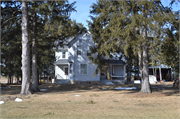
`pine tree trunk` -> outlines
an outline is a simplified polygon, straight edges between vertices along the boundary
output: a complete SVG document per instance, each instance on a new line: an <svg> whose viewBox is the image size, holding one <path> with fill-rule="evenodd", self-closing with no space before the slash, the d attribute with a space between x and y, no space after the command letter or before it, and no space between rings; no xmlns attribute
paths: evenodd
<svg viewBox="0 0 180 119"><path fill-rule="evenodd" d="M141 92L146 93L151 93L151 89L149 81L149 75L148 60L148 45L147 32L147 28L145 22L146 21L144 21L143 22L144 26L143 27L142 35L144 40L143 45L143 69L142 71L143 77L141 81L142 81L141 86ZM147 11L147 9L145 5L144 6L144 12L143 10L144 14L144 20L145 20L146 20L147 16L145 12Z"/></svg>
<svg viewBox="0 0 180 119"><path fill-rule="evenodd" d="M49 82L49 73L48 71L47 82L48 84Z"/></svg>
<svg viewBox="0 0 180 119"><path fill-rule="evenodd" d="M39 71L37 71L37 75L38 81L38 86L40 84L39 75Z"/></svg>
<svg viewBox="0 0 180 119"><path fill-rule="evenodd" d="M148 60L148 52L147 37L147 29L145 25L143 28L143 33L142 34L144 39L143 48L143 72L142 70L143 77L141 81L142 81L141 88L141 92L146 93L151 93L151 89L149 81L149 75Z"/></svg>
<svg viewBox="0 0 180 119"><path fill-rule="evenodd" d="M43 82L45 82L45 71L44 73Z"/></svg>
<svg viewBox="0 0 180 119"><path fill-rule="evenodd" d="M130 65L130 82L132 79L131 78L132 76L131 75L132 67Z"/></svg>
<svg viewBox="0 0 180 119"><path fill-rule="evenodd" d="M37 30L36 32L37 25L36 24L37 20L36 16L36 12L34 12L33 19L33 34L32 49L32 84L31 91L35 92L39 91L38 82L39 78L37 76L37 58L36 43L36 34Z"/></svg>
<svg viewBox="0 0 180 119"><path fill-rule="evenodd" d="M139 79L139 69L138 71L138 81Z"/></svg>
<svg viewBox="0 0 180 119"><path fill-rule="evenodd" d="M47 74L47 83L49 83L49 67L48 65Z"/></svg>
<svg viewBox="0 0 180 119"><path fill-rule="evenodd" d="M171 81L173 80L173 75L172 75L172 68L171 68ZM171 66L170 66L171 67Z"/></svg>
<svg viewBox="0 0 180 119"><path fill-rule="evenodd" d="M141 81L143 77L142 68L143 70L143 60L142 51L142 47L140 43L139 45L138 54L138 58L139 62L138 63L139 67L138 76L138 81L139 79L139 72L140 70L141 77ZM139 36L140 35L139 28L137 25L135 28L135 32L136 36ZM136 5L133 9L134 14L137 14L138 10Z"/></svg>
<svg viewBox="0 0 180 119"><path fill-rule="evenodd" d="M11 76L9 74L9 79L8 83L12 84L11 83Z"/></svg>
<svg viewBox="0 0 180 119"><path fill-rule="evenodd" d="M21 90L20 94L23 95L31 94L30 89L30 52L29 41L28 26L28 19L27 4L25 0L23 0L22 3L22 83Z"/></svg>
<svg viewBox="0 0 180 119"><path fill-rule="evenodd" d="M12 77L12 85L13 83L13 75Z"/></svg>
<svg viewBox="0 0 180 119"><path fill-rule="evenodd" d="M144 49L143 54L143 79L140 81L142 81L141 88L141 92L146 93L151 93L151 91L149 81L149 76L148 61L148 47L145 42L143 49Z"/></svg>
<svg viewBox="0 0 180 119"><path fill-rule="evenodd" d="M143 78L143 72L142 74L143 66L143 59L142 52L142 48L140 47L138 52L139 64L139 69L141 76L141 81Z"/></svg>
<svg viewBox="0 0 180 119"><path fill-rule="evenodd" d="M7 84L9 84L9 76L7 77L8 79Z"/></svg>
<svg viewBox="0 0 180 119"><path fill-rule="evenodd" d="M10 75L10 84L12 84L12 77Z"/></svg>
<svg viewBox="0 0 180 119"><path fill-rule="evenodd" d="M142 52L142 48L141 44L139 44L139 48L138 51L139 49L138 53L138 57L139 63L138 61L139 66L139 70L141 75L141 81L143 77L142 68L143 70L143 59ZM137 27L135 27L135 32L136 36L140 35L139 30L139 28ZM138 75L139 76L139 73L138 71ZM138 79L140 78L138 77Z"/></svg>
<svg viewBox="0 0 180 119"><path fill-rule="evenodd" d="M159 64L159 69L160 81L162 81L161 69L161 66Z"/></svg>
<svg viewBox="0 0 180 119"><path fill-rule="evenodd" d="M19 76L17 76L17 84L19 84Z"/></svg>

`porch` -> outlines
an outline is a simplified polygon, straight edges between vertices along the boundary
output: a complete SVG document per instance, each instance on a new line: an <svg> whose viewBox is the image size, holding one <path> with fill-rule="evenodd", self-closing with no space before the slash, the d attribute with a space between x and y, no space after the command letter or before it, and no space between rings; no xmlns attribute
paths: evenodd
<svg viewBox="0 0 180 119"><path fill-rule="evenodd" d="M69 78L68 75L68 71L69 63L67 59L63 59L65 60L58 60L55 64L55 74L56 80L67 80Z"/></svg>
<svg viewBox="0 0 180 119"><path fill-rule="evenodd" d="M112 81L110 82L121 83L125 83L125 76L126 66L124 62L123 61L115 60L105 60L107 68L102 70L101 73L100 79L102 80L106 80L110 79Z"/></svg>

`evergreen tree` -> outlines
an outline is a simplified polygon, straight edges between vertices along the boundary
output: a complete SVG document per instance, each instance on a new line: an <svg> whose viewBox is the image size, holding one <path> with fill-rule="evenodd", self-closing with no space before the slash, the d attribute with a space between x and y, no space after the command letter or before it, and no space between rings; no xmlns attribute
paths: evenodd
<svg viewBox="0 0 180 119"><path fill-rule="evenodd" d="M33 39L37 39L36 38L36 30L37 28L40 24L44 24L44 27L43 25L41 26L43 29L43 33L39 34L40 36L38 41L34 40L33 40L32 45L35 46L37 46L33 43L39 42L39 48L40 48L44 49L46 56L48 55L50 57L43 58L44 62L42 67L44 67L43 72L49 73L48 72L50 71L46 71L50 68L47 68L51 65L53 65L54 59L54 54L52 50L53 47L63 46L66 39L76 34L80 31L80 27L79 26L77 27L78 24L75 23L70 20L69 16L72 11L75 11L74 6L75 2L70 4L69 5L68 1L49 1L45 2L33 2L32 4L32 8L33 12L31 13L35 16L32 17L33 21ZM37 79L38 78L34 76L37 76L37 68L34 67L32 71L33 75L33 81L32 88L33 91L38 91ZM36 57L37 53L33 50L37 48L36 47L32 47L32 57L34 60L34 62L38 62L34 59L38 59ZM35 17L40 17L42 20L37 21L37 18ZM58 43L54 44L54 41L58 41L56 40L60 41ZM41 16L37 16L36 13L41 14ZM47 49L47 53L46 51Z"/></svg>
<svg viewBox="0 0 180 119"><path fill-rule="evenodd" d="M34 2L32 3L33 17L33 23L32 21L33 28L32 35L33 33L32 44L32 84L31 91L35 92L39 91L38 83L39 83L38 81L39 77L38 79L37 68L37 38L36 40L37 36L36 38L37 34L37 14L35 10L37 7L36 2Z"/></svg>
<svg viewBox="0 0 180 119"><path fill-rule="evenodd" d="M139 66L141 74L142 80L141 88L141 92L146 93L151 93L151 90L149 82L148 59L148 53L150 41L153 33L149 31L154 31L159 27L153 23L156 21L159 23L169 21L165 15L168 14L168 8L164 8L160 1L115 1L107 0L105 1L97 1L97 3L92 5L90 13L93 15L91 17L93 22L89 22L89 28L94 37L93 40L97 44L95 48L97 53L102 56L105 54L108 56L110 52L117 52L123 50L126 56L128 56L128 50L130 46L132 46L134 54L138 54L139 58ZM156 18L161 18L161 21L160 21Z"/></svg>
<svg viewBox="0 0 180 119"><path fill-rule="evenodd" d="M21 57L21 33L22 35L21 28L21 16L17 15L21 13L20 8L20 2L17 2L7 1L5 2L1 2L5 5L3 7L1 4L1 16L2 14L1 21L1 61L2 75L8 77L8 82L10 83L14 83L10 80L12 79L11 77L15 75L17 78L18 80L20 76L21 78L21 60L18 58Z"/></svg>
<svg viewBox="0 0 180 119"><path fill-rule="evenodd" d="M34 78L31 79L33 79L32 84L32 91L38 91L37 78L36 63L38 62L38 72L41 73L40 71L44 71L49 72L45 70L47 70L49 66L53 65L54 59L55 59L54 55L54 51L51 49L54 47L62 46L64 45L64 41L70 37L77 35L83 31L85 29L82 24L79 24L74 21L71 21L69 17L70 17L70 12L75 11L74 6L75 2L73 3L68 3L68 1L43 1L37 2L32 1L28 2L27 1L28 6L29 24L29 33L30 35L29 40L29 44L32 44L32 63L33 67L32 72ZM5 73L5 75L9 75L10 77L16 73L15 75L19 77L19 73L15 71L14 65L16 66L21 66L19 65L15 65L14 61L9 57L5 54L6 52L13 54L15 50L16 52L18 48L21 50L21 46L14 46L13 42L12 44L9 43L12 36L16 40L14 36L21 36L21 34L16 34L21 32L21 29L15 26L17 25L14 25L18 23L19 27L21 23L21 2L15 1L8 2L7 0L7 2L3 2L4 7L1 6L3 13L2 11L3 16L1 22L2 26L1 26L3 34L3 39L7 39L8 40L3 40L4 45L3 48L3 53L4 53L3 57L6 57L6 60L3 60L3 68L8 70L3 70ZM59 40L59 42L55 44L53 42L57 40ZM18 60L21 53L18 55L12 55L18 57ZM13 47L16 48L16 49L12 50L12 53L10 51ZM9 49L6 48L7 44L9 47ZM20 45L21 42L18 42L19 44ZM17 68L21 70L20 67ZM37 61L37 59L40 60L40 61ZM37 51L33 50L36 49ZM6 61L9 60L8 62Z"/></svg>
<svg viewBox="0 0 180 119"><path fill-rule="evenodd" d="M24 95L31 94L30 89L30 51L29 40L28 25L28 16L27 3L26 1L22 1L22 83L21 92L20 94Z"/></svg>
<svg viewBox="0 0 180 119"><path fill-rule="evenodd" d="M179 40L179 21L180 23L179 18L179 11L175 12L174 12L171 17L168 17L172 19L171 20L170 27L166 28L165 30L165 34L166 34L161 47L162 53L164 64L165 64L173 69L174 72L177 76L178 78L179 74L179 54L178 56L179 52L179 43L180 45L178 38Z"/></svg>

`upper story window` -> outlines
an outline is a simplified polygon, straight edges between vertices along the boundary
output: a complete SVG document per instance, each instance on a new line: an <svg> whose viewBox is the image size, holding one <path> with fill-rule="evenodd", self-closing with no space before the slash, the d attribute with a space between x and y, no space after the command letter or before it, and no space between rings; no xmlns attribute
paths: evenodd
<svg viewBox="0 0 180 119"><path fill-rule="evenodd" d="M79 43L83 42L82 41L82 39L79 39Z"/></svg>
<svg viewBox="0 0 180 119"><path fill-rule="evenodd" d="M77 55L81 55L81 46L79 44L77 47Z"/></svg>
<svg viewBox="0 0 180 119"><path fill-rule="evenodd" d="M91 52L89 47L87 47L87 56L91 56Z"/></svg>
<svg viewBox="0 0 180 119"><path fill-rule="evenodd" d="M91 37L87 36L87 40L91 39L89 38Z"/></svg>
<svg viewBox="0 0 180 119"><path fill-rule="evenodd" d="M66 58L66 52L64 50L62 53L62 58Z"/></svg>

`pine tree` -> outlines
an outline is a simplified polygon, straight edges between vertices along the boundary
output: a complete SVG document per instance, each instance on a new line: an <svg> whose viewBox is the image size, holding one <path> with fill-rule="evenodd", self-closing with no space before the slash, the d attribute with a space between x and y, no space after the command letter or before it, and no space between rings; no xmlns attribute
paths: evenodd
<svg viewBox="0 0 180 119"><path fill-rule="evenodd" d="M20 94L24 95L31 94L30 89L30 51L29 40L28 25L28 18L27 3L26 1L22 1L22 85Z"/></svg>
<svg viewBox="0 0 180 119"><path fill-rule="evenodd" d="M28 13L29 17L29 32L30 36L29 39L30 39L29 43L33 45L33 39L36 39L36 44L37 48L36 48L39 53L40 50L37 49L42 49L41 51L44 52L48 51L48 53L41 53L45 55L38 54L38 58L40 59L44 59L44 60L48 59L47 62L43 65L47 65L46 64L50 66L54 60L54 52L51 48L55 47L54 41L57 40L61 41L55 45L58 47L59 45L63 46L64 45L64 41L69 37L79 34L84 28L82 24L79 24L70 20L69 16L71 12L75 10L74 7L75 2L70 4L66 1L49 1L33 2L29 1L31 2L27 2L29 9ZM13 43L9 43L7 42L11 42L11 36L15 39L18 34L16 34L21 32L21 30L15 27L15 22L21 23L21 2L15 1L11 2L7 1L2 3L6 6L4 7L1 6L2 11L2 16L3 16L1 21L2 25L1 26L3 34L3 39L7 39L8 40L3 40L4 50L3 48L3 53L4 53L3 57L6 57L6 60L3 60L4 64L8 64L4 67L2 68L7 68L7 70L2 70L11 77L12 74L13 76L14 68L11 66L15 67L12 60L13 58L8 57L5 52L7 52L7 44L9 45L9 49L8 53L15 54L14 51L18 51L17 49L11 50L13 47L16 48L20 47L19 48L21 51L21 47L16 45L15 47L14 47ZM37 15L36 16L36 27L32 24L34 19L35 14L39 14ZM43 68L43 66L42 61L38 63L39 67ZM36 52L31 51L33 52L32 56L37 56ZM36 70L32 70L32 73L36 72ZM37 32L32 29L37 29L38 32ZM16 55L19 57L22 54ZM37 84L35 87L38 89ZM36 62L36 57L34 61ZM36 35L32 35L35 34L36 32ZM37 70L40 71L40 69ZM34 49L33 47L32 50Z"/></svg>
<svg viewBox="0 0 180 119"><path fill-rule="evenodd" d="M34 8L33 11L33 23L32 21L33 25L33 29L32 33L33 31L32 46L32 85L31 90L32 92L36 92L39 91L38 82L39 77L38 79L37 68L37 38L36 40L37 32L37 17L36 13L37 14L34 7L32 8ZM33 2L32 6L35 6L35 2Z"/></svg>
<svg viewBox="0 0 180 119"><path fill-rule="evenodd" d="M162 54L164 62L167 66L171 67L174 72L177 76L178 78L179 74L179 54L178 56L179 52L179 44L180 44L178 39L179 39L179 11L172 13L170 17L169 16L171 22L171 26L165 29L166 36L165 37L162 44L161 51L162 49Z"/></svg>
<svg viewBox="0 0 180 119"><path fill-rule="evenodd" d="M7 76L9 80L8 79L9 84L13 82L10 80L12 76L16 76L17 78L21 76L21 63L19 57L21 57L21 38L20 38L22 33L21 30L21 24L20 26L21 21L20 18L22 17L17 14L21 13L20 8L20 2L5 1L1 3L5 5L3 7L1 4L1 16L2 14L1 21L1 62L2 74L3 76Z"/></svg>
<svg viewBox="0 0 180 119"><path fill-rule="evenodd" d="M32 45L37 42L38 43L39 42L38 48L40 48L44 50L41 54L45 54L45 57L41 55L41 58L39 58L41 61L41 59L45 60L39 63L42 64L43 64L41 68L40 72L44 72L44 73L48 74L48 72L49 66L53 65L54 59L54 51L52 51L53 46L54 47L58 47L59 45L63 46L64 44L64 42L67 38L72 36L76 34L80 31L79 26L75 28L73 27L78 25L69 19L69 14L73 11L75 11L74 6L75 2L70 4L69 5L68 1L48 1L46 2L33 2L32 5L33 13L31 14L37 14L36 12L38 11L38 14L42 14L40 15L42 16L35 16L40 19L40 18L44 20L41 20L37 21L37 19L35 20L33 15L33 29L37 29L36 27L41 27L38 25L43 24L40 26L44 29L41 30L44 32L39 33L39 39L38 41L34 40L32 43ZM36 82L32 84L32 90L34 91L38 91L37 78L33 78L33 82ZM35 51L33 49L36 49L36 47L32 47L32 56L36 56L37 55ZM37 76L35 72L36 72L37 68L33 68L32 72L34 75L33 77ZM34 30L33 31L33 39L36 39L36 34L35 36L36 31ZM59 40L58 44L54 44L54 41L56 41ZM36 58L32 57L34 60L34 62L38 62L34 59L38 59ZM45 11L47 12L42 12ZM36 26L34 25L37 24Z"/></svg>
<svg viewBox="0 0 180 119"><path fill-rule="evenodd" d="M153 32L149 31L154 31L159 27L153 23L156 21L159 23L169 21L165 15L169 11L168 8L164 8L160 1L114 1L109 0L105 1L97 1L97 4L93 4L91 8L93 9L89 12L93 15L91 17L93 22L89 22L89 28L94 37L93 39L96 44L95 50L98 54L102 56L105 54L108 56L110 52L124 51L124 53L127 57L129 55L127 51L131 45L132 46L134 54L138 54L139 58L139 66L141 74L142 79L141 92L146 93L151 93L151 90L149 82L148 59L149 56L148 53L150 41L152 38ZM96 61L100 61L97 56ZM160 22L158 18L161 18Z"/></svg>

